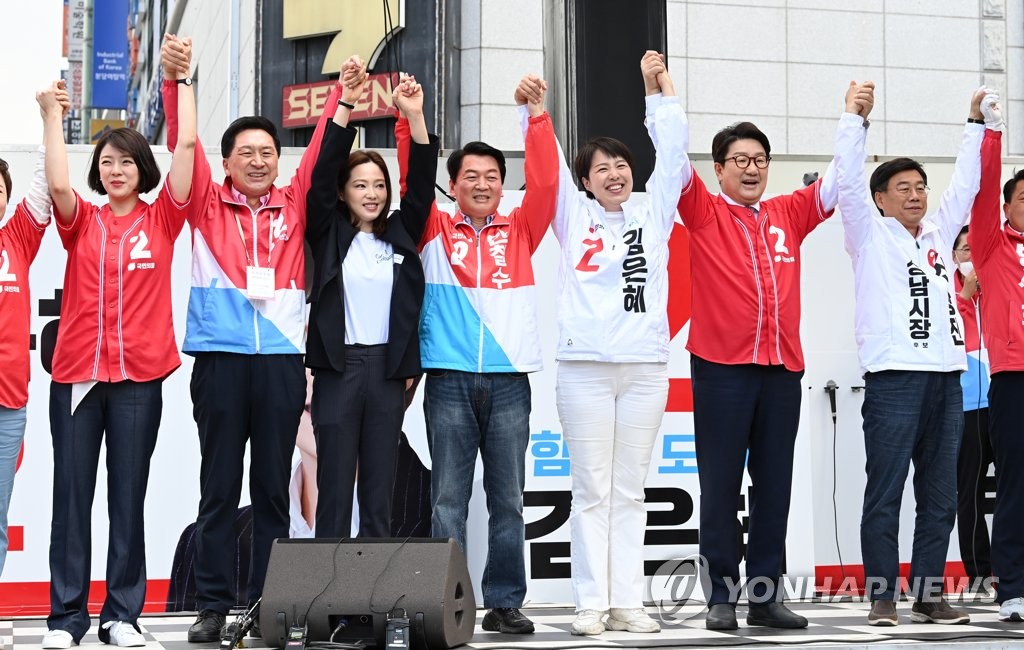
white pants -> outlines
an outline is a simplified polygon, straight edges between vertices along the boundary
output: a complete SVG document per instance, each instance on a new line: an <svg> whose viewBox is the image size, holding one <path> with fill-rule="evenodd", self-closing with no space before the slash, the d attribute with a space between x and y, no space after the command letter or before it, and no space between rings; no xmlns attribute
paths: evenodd
<svg viewBox="0 0 1024 650"><path fill-rule="evenodd" d="M663 418L668 392L667 363L612 363L581 361L559 361L556 388L556 404L570 456L572 499L570 520L572 586L577 610L642 607L644 594L643 549L646 520L644 489L653 446Z"/></svg>

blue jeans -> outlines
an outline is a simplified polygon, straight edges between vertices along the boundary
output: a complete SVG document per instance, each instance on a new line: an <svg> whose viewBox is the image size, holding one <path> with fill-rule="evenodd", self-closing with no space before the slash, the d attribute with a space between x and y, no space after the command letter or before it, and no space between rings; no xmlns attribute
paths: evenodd
<svg viewBox="0 0 1024 650"><path fill-rule="evenodd" d="M526 591L524 547L523 494L525 483L525 456L528 444L531 391L528 376L518 373L468 373L450 370L428 370L424 396L424 410L431 460L432 536L440 538L453 538L466 552L466 524L478 449L482 457L484 472L483 481L489 517L487 562L482 580L483 600L485 608L522 607Z"/></svg>
<svg viewBox="0 0 1024 650"><path fill-rule="evenodd" d="M26 408L12 409L0 406L0 575L2 575L8 547L8 510L11 498L17 461L25 431L26 423Z"/></svg>
<svg viewBox="0 0 1024 650"><path fill-rule="evenodd" d="M862 409L867 475L861 526L861 543L868 597L872 600L895 600L899 570L898 532L901 501L911 461L915 471L913 482L916 510L910 578L911 594L918 599L935 598L940 594L950 536L955 520L957 503L956 480L958 451L963 424L962 393L958 372L894 371L865 374L866 393Z"/></svg>

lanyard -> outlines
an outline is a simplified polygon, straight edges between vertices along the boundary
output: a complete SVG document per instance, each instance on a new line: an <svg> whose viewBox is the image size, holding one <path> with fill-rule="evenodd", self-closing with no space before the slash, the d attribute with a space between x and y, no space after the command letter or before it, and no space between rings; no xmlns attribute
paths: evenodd
<svg viewBox="0 0 1024 650"><path fill-rule="evenodd" d="M254 247L253 256L250 257L246 244L244 234L237 211L232 210L233 215L247 261L247 265L259 267L258 258L258 248L257 244L258 232L258 211L254 212L250 209L251 214L257 217L254 223ZM273 228L271 223L268 233L268 254L267 265L271 267L271 259L273 247Z"/></svg>

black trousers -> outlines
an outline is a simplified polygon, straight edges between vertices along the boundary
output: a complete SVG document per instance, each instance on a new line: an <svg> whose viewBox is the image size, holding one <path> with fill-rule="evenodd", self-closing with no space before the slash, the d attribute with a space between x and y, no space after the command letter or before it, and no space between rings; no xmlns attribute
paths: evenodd
<svg viewBox="0 0 1024 650"><path fill-rule="evenodd" d="M401 428L404 416L405 380L386 378L386 345L363 346L349 345L346 349L345 372L317 369L314 375L311 411L317 448L317 473L318 495L315 532L320 538L344 538L350 536L353 492L358 472L359 537L390 537L392 501Z"/></svg>
<svg viewBox="0 0 1024 650"><path fill-rule="evenodd" d="M100 624L112 621L136 622L144 605L146 590L144 508L151 458L156 443L162 410L162 379L148 382L100 382L93 387L72 415L72 384L51 383L50 418L54 457L53 506L49 553L51 610L47 622L49 629L67 631L78 644L91 626L88 609L91 568L92 511L101 443L106 438L107 508L109 520L109 536L106 569L107 594L100 615Z"/></svg>
<svg viewBox="0 0 1024 650"><path fill-rule="evenodd" d="M1024 438L1021 434L1021 424L1024 420L1024 370L992 374L989 392L990 435L996 471L996 490L991 549L992 572L998 583L996 600L1000 603L1013 598L1024 597L1024 470Z"/></svg>
<svg viewBox="0 0 1024 650"><path fill-rule="evenodd" d="M989 532L985 516L986 492L985 486L989 466L993 460L989 431L989 412L987 407L964 412L964 430L958 454L957 481L957 523L960 551L966 574L973 584L976 579L985 579L992 575Z"/></svg>
<svg viewBox="0 0 1024 650"><path fill-rule="evenodd" d="M694 404L695 443L700 487L700 553L707 560L712 586L708 605L737 601L738 594L741 530L737 515L745 462L752 482L746 555L747 579L753 588L749 596L751 603L782 599L783 591L780 587L791 493L794 446L799 422L802 372L790 371L781 366L717 364L692 355L691 370Z"/></svg>
<svg viewBox="0 0 1024 650"><path fill-rule="evenodd" d="M191 391L201 448L200 499L197 527L195 571L198 609L226 613L236 602L232 587L235 555L235 520L241 492L245 446L250 443L249 491L253 509L253 527L248 599L251 603L261 595L272 543L275 538L287 538L289 534L289 484L292 454L305 401L305 373L301 355L250 355L214 352L196 354L191 383Z"/></svg>

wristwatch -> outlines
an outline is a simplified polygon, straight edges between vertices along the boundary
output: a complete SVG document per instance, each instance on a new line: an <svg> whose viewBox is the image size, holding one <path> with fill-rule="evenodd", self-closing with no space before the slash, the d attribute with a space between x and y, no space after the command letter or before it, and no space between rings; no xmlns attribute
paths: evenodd
<svg viewBox="0 0 1024 650"><path fill-rule="evenodd" d="M177 84L182 84L188 86L192 86L193 82L191 78L189 77L185 77L187 78L175 80Z"/></svg>

